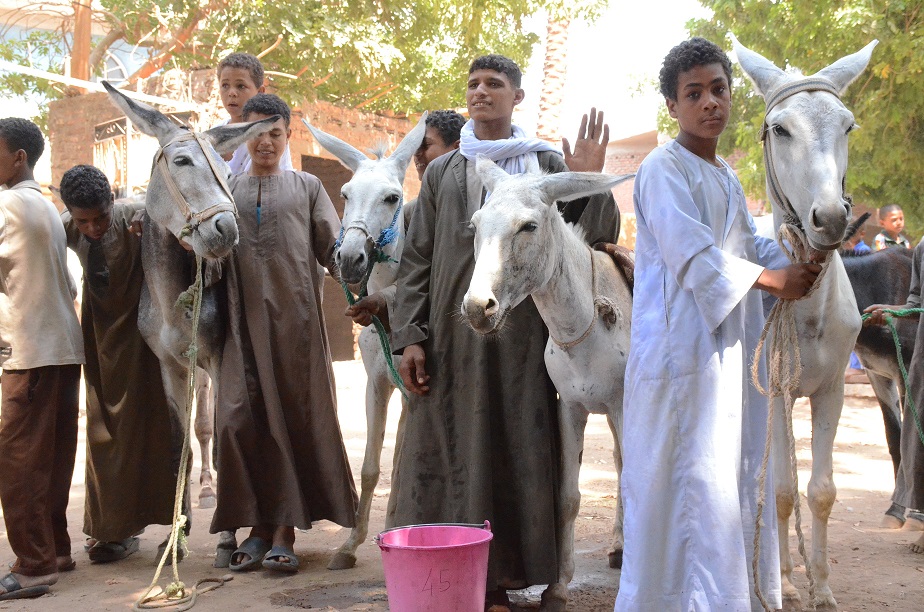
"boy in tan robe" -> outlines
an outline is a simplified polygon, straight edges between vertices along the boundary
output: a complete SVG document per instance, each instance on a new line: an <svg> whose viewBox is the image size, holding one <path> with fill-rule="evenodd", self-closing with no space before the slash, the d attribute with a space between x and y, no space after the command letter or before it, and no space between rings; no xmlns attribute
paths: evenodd
<svg viewBox="0 0 924 612"><path fill-rule="evenodd" d="M115 203L107 177L94 166L81 165L68 170L61 179L60 196L68 210L62 214L69 247L77 253L84 271L81 311L81 323L87 360L84 371L87 393L86 493L84 531L94 542L88 552L92 562L109 562L123 559L138 550L139 541L134 535L150 524L171 524L176 478L171 462L171 423L158 359L144 341L138 327L138 309L143 282L140 239L132 233L132 217L145 206Z"/></svg>
<svg viewBox="0 0 924 612"><path fill-rule="evenodd" d="M288 142L290 110L278 97L260 93L249 100L244 111L245 121L281 116L271 128L247 143L253 164L249 173L233 176L229 182L238 209L240 240L228 267L227 279L229 324L218 384L216 443L220 483L212 533L251 526L250 535L232 555L230 569L237 571L259 567L294 573L299 565L293 549L295 528L308 529L314 521L327 519L346 527L354 526L357 498L338 421L329 345L322 314L316 263L334 271L333 250L341 223L318 178L303 172L283 171L278 164Z"/></svg>

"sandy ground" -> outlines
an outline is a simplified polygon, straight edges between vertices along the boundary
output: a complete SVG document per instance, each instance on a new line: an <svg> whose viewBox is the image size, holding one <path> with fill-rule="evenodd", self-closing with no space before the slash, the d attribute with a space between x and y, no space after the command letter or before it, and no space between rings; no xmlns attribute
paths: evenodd
<svg viewBox="0 0 924 612"><path fill-rule="evenodd" d="M848 396L836 441L834 463L838 497L830 522L831 585L842 611L924 611L924 556L911 553L906 545L917 534L879 529L879 521L889 502L893 481L891 463L886 449L880 411L867 386L848 385ZM360 547L356 569L334 572L324 569L330 554L347 536L346 530L324 521L308 532L297 534L296 547L302 569L298 575L280 577L261 571L235 575L233 581L200 597L195 609L223 611L280 609L291 607L319 610L380 611L388 609L379 551L371 541ZM141 551L123 561L107 565L91 564L82 548L81 524L84 499L84 464L81 450L71 492L69 515L77 569L60 580L50 594L37 600L0 603L0 610L128 610L153 578L156 545L167 536L167 526L150 527L141 537ZM606 547L614 516L616 481L612 460L612 441L604 419L593 416L588 424L584 466L581 473L582 505L577 523L576 572L571 587L571 610L602 611L612 609L620 573L607 567ZM341 424L354 474L358 481L365 441L363 394L365 376L360 362L336 362ZM219 577L227 572L212 568L215 538L207 533L212 510L194 509L190 557L180 564L180 576L188 585L204 577ZM395 434L400 406L395 396L392 402L383 456L383 472L373 505L370 535L383 528ZM808 439L811 429L806 402L799 401L796 429L804 514L809 515L804 498L810 458ZM539 588L511 594L521 609L538 608ZM0 562L13 559L4 531L0 531ZM808 587L800 561L795 574L805 600Z"/></svg>

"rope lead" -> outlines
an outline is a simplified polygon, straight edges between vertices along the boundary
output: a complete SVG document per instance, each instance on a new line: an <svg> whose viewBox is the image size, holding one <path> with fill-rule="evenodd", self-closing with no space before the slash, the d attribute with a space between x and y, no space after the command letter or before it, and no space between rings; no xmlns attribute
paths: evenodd
<svg viewBox="0 0 924 612"><path fill-rule="evenodd" d="M195 389L195 374L198 350L197 337L203 290L202 269L202 257L196 254L196 277L194 282L177 300L176 307L192 307L192 334L187 354L189 361L187 380L187 391L183 438L184 442L177 481L172 528L165 551L158 564L153 580L145 592L134 604L133 609L138 610L174 607L180 612L191 609L195 604L198 595L217 588L233 578L229 575L219 578L205 578L200 580L190 589L180 580L178 568L178 550L185 542L184 528L188 519L182 512L182 503L186 487L190 449L189 433ZM169 554L172 562L173 580L165 589L158 586L158 581ZM208 587L200 590L200 585L211 583Z"/></svg>

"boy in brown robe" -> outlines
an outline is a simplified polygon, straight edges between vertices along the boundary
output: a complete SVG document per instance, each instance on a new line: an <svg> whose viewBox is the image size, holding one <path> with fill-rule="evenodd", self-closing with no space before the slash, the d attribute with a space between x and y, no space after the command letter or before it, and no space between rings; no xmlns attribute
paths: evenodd
<svg viewBox="0 0 924 612"><path fill-rule="evenodd" d="M258 94L245 104L244 119L250 121L280 115L273 127L247 143L253 165L248 173L234 176L228 181L238 208L240 239L227 271L229 325L218 383L216 442L220 483L211 533L251 526L250 536L232 555L230 569L238 571L260 566L284 572L296 572L299 564L293 549L295 528L308 529L314 521L327 519L346 527L354 526L357 497L336 413L336 399L328 340L322 314L316 263L334 271L333 254L340 223L334 208L319 180L308 173L281 170L279 162L289 139L290 110L277 96Z"/></svg>
<svg viewBox="0 0 924 612"><path fill-rule="evenodd" d="M92 562L108 562L121 560L138 550L138 538L133 536L150 524L171 524L176 480L171 464L171 430L169 408L163 387L159 362L142 337L138 327L139 300L144 281L141 259L141 241L132 231L132 217L145 206L115 203L107 177L94 166L81 165L68 170L61 179L60 196L68 210L61 214L70 248L76 252L84 269L81 314L81 323L87 360L84 372L87 394L86 493L84 531L94 542L88 552Z"/></svg>
<svg viewBox="0 0 924 612"><path fill-rule="evenodd" d="M413 211L399 269L396 298L391 317L393 349L403 355L399 373L410 392L404 436L394 475L394 525L436 522L491 523L494 534L489 560L486 605L509 606L506 590L556 582L558 564L556 503L558 475L557 394L544 365L547 330L531 298L511 310L504 333L489 341L479 338L461 321L458 312L474 268L474 234L468 223L486 197L467 146L519 151L492 157L499 163L536 163L546 173L567 170L562 156L546 143L527 138L512 122L513 108L523 100L520 68L507 57L492 55L475 59L469 71L466 96L471 120L462 129L460 150L434 160L425 171L417 206ZM611 194L572 201L559 207L566 219L583 227L589 242L615 242L619 226L618 212Z"/></svg>

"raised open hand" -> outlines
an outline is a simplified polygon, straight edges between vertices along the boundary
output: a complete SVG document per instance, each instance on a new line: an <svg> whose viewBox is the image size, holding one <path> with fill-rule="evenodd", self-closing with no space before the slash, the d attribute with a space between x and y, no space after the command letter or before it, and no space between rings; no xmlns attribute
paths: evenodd
<svg viewBox="0 0 924 612"><path fill-rule="evenodd" d="M568 138L562 138L564 156L564 160L569 170L574 171L580 171L601 172L604 167L607 146L609 139L609 127L604 122L604 115L602 111L598 113L595 107L592 107L589 115L583 115L573 153Z"/></svg>

